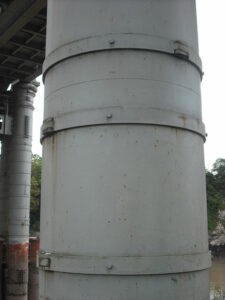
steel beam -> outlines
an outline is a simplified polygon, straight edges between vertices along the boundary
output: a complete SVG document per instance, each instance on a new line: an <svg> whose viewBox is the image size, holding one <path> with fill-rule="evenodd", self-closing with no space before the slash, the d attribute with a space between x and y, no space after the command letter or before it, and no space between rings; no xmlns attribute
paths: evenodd
<svg viewBox="0 0 225 300"><path fill-rule="evenodd" d="M22 1L14 0L1 16L0 21L0 46L2 46L8 41L34 17L42 8L46 6L46 0L34 0L36 1L24 0Z"/></svg>
<svg viewBox="0 0 225 300"><path fill-rule="evenodd" d="M32 64L41 66L43 64L37 61L32 60L25 57L21 57L19 56L13 55L0 51L0 55L5 56L5 57L21 61Z"/></svg>
<svg viewBox="0 0 225 300"><path fill-rule="evenodd" d="M11 80L15 80L19 78L17 76L9 75L8 75L4 73L0 72L0 78L4 78L3 79L7 78Z"/></svg>
<svg viewBox="0 0 225 300"><path fill-rule="evenodd" d="M28 82L33 80L38 77L38 76L42 74L42 66L40 66L36 69L37 70L23 79Z"/></svg>
<svg viewBox="0 0 225 300"><path fill-rule="evenodd" d="M45 34L43 34L39 32L34 31L23 28L22 31L36 36L40 37L45 39Z"/></svg>
<svg viewBox="0 0 225 300"><path fill-rule="evenodd" d="M0 64L0 69L5 69L6 70L13 71L15 73L20 73L25 75L29 75L30 73L31 72L24 71L17 68L14 68L3 65Z"/></svg>
<svg viewBox="0 0 225 300"><path fill-rule="evenodd" d="M24 43L19 42L12 40L10 40L9 43L19 47L24 48L29 50L33 50L33 51L42 53L44 56L45 52L43 49L33 46L24 44Z"/></svg>

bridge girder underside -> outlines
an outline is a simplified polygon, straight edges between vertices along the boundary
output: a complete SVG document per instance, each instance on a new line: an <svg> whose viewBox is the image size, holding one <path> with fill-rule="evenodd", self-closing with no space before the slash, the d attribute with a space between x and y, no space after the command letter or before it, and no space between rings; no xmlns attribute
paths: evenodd
<svg viewBox="0 0 225 300"><path fill-rule="evenodd" d="M30 82L42 73L42 64L44 60L45 54L46 24L46 0L1 0L0 3L0 91L5 91L11 83L22 81Z"/></svg>

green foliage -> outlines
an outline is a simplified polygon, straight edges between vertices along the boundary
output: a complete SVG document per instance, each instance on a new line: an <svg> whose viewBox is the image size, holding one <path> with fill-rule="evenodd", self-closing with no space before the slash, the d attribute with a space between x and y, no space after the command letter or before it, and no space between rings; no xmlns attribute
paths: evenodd
<svg viewBox="0 0 225 300"><path fill-rule="evenodd" d="M225 159L220 159L222 158L218 159L217 159L213 166L212 172L213 172L215 180L214 185L216 190L219 191L225 198Z"/></svg>
<svg viewBox="0 0 225 300"><path fill-rule="evenodd" d="M225 159L217 159L213 166L212 172L208 171L206 173L206 177L207 197L208 219L208 225L209 231L211 231L215 229L216 225L218 222L219 214L219 210L224 210L225 208L225 201L224 203L225 197ZM225 223L225 220L224 222L221 223Z"/></svg>
<svg viewBox="0 0 225 300"><path fill-rule="evenodd" d="M215 289L214 296L213 300L225 300L225 291L224 291L218 287Z"/></svg>
<svg viewBox="0 0 225 300"><path fill-rule="evenodd" d="M33 232L39 232L40 228L40 207L41 187L41 176L42 158L38 155L32 155L31 179L31 193L30 214L30 231Z"/></svg>

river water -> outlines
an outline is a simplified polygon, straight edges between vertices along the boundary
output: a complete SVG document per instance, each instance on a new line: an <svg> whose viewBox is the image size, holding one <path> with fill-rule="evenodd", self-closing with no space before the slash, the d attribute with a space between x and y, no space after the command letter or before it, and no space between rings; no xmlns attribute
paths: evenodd
<svg viewBox="0 0 225 300"><path fill-rule="evenodd" d="M210 270L210 300L218 299L219 300L225 300L225 258L214 258L212 262L212 266Z"/></svg>

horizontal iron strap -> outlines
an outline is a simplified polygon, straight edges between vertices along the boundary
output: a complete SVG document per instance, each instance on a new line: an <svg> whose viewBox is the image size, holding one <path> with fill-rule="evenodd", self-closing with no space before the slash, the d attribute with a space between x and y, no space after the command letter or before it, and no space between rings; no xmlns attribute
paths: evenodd
<svg viewBox="0 0 225 300"><path fill-rule="evenodd" d="M141 275L164 274L182 273L203 270L209 268L211 264L211 257L210 252L189 254L171 255L165 255L142 257L113 257L79 256L55 253L48 253L40 251L38 257L38 265L40 269L48 271L79 274L108 275Z"/></svg>
<svg viewBox="0 0 225 300"><path fill-rule="evenodd" d="M60 62L71 57L83 54L99 51L130 49L131 50L142 50L162 53L169 54L184 60L192 64L199 71L201 78L203 74L202 71L202 65L201 60L197 53L190 47L182 42L169 40L161 37L144 34L131 34L123 33L119 34L108 34L101 36L97 36L89 37L77 40L67 44L61 46L46 56L43 66L43 81L45 78L45 76L49 69Z"/></svg>
<svg viewBox="0 0 225 300"><path fill-rule="evenodd" d="M74 128L88 126L123 124L155 125L156 126L172 127L190 131L200 135L205 141L205 129L204 125L200 120L188 115L183 114L171 111L168 111L154 108L124 107L119 106L117 107L106 107L87 110L79 110L59 115L55 117L45 119L42 126L41 141L47 136L51 135L57 132Z"/></svg>

